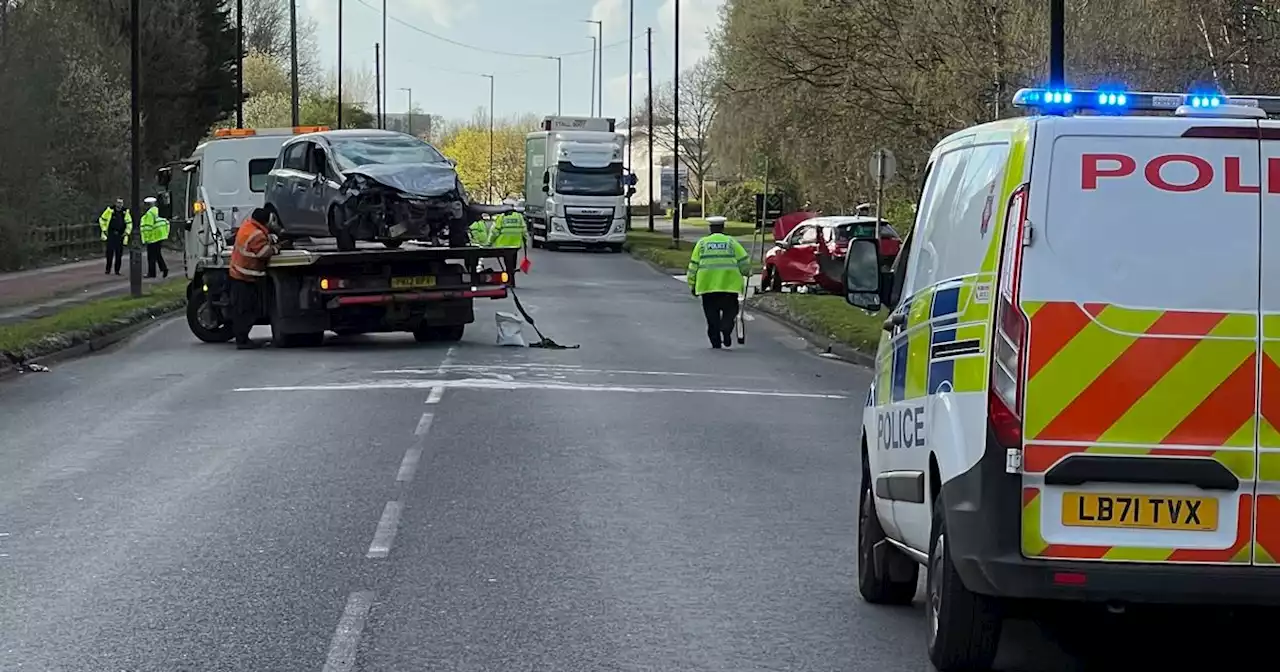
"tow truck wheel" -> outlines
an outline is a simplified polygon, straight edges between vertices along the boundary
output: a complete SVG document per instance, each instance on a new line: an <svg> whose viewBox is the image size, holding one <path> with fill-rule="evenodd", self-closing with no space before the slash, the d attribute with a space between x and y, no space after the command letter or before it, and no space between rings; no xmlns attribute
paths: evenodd
<svg viewBox="0 0 1280 672"><path fill-rule="evenodd" d="M386 248L391 249L397 249L401 247L404 241L402 240L386 240L382 242Z"/></svg>
<svg viewBox="0 0 1280 672"><path fill-rule="evenodd" d="M222 317L221 312L212 302L211 298L203 290L200 286L194 286L189 294L186 309L187 322L192 333L203 342L212 343L225 343L233 338L232 328Z"/></svg>
<svg viewBox="0 0 1280 672"><path fill-rule="evenodd" d="M939 672L966 672L989 669L995 658L1003 623L998 602L991 597L975 593L965 587L954 566L950 552L941 496L934 503L933 536L929 558L926 594L927 641L929 658Z"/></svg>

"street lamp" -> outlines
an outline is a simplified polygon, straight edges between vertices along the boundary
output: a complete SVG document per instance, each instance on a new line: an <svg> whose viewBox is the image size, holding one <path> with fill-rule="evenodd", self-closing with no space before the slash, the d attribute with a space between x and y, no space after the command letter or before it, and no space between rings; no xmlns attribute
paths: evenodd
<svg viewBox="0 0 1280 672"><path fill-rule="evenodd" d="M385 129L386 125L386 116L389 97L387 94L387 88L390 84L387 71L387 64L388 60L387 53L388 46L387 41L387 1L383 0L382 7L382 54L381 73L383 85L383 89L379 106L381 110L379 122L379 128Z"/></svg>
<svg viewBox="0 0 1280 672"><path fill-rule="evenodd" d="M343 126L343 98L342 94L343 90L342 86L343 78L343 61L342 57L343 51L343 0L338 0L337 31L338 44L337 57L337 103L336 126L340 130Z"/></svg>
<svg viewBox="0 0 1280 672"><path fill-rule="evenodd" d="M602 21L596 20L584 20L584 22L597 25L596 56L598 60L598 75L599 86L597 92L598 97L597 111L600 116L603 116L603 75L602 54L604 46L603 43L603 25ZM593 70L597 65L593 63Z"/></svg>
<svg viewBox="0 0 1280 672"><path fill-rule="evenodd" d="M300 95L298 65L297 26L297 0L290 0L290 38L291 60L291 116L292 126L300 126Z"/></svg>
<svg viewBox="0 0 1280 672"><path fill-rule="evenodd" d="M562 57L556 56L547 56L547 60L555 60L557 63L557 115L562 114L562 91L563 87L562 74Z"/></svg>
<svg viewBox="0 0 1280 672"><path fill-rule="evenodd" d="M494 75L490 74L480 75L488 79L490 83L489 122L489 155L488 178L488 202L493 204L494 180L494 83L495 85Z"/></svg>
<svg viewBox="0 0 1280 672"><path fill-rule="evenodd" d="M244 45L243 0L237 0L236 8L237 32L237 66L236 70L237 92L236 123L238 129L242 129L244 120L244 89L243 72L245 51L244 53ZM136 202L133 207L137 207Z"/></svg>
<svg viewBox="0 0 1280 672"><path fill-rule="evenodd" d="M595 116L595 111L596 93L595 89L596 83L595 60L595 55L597 43L597 38L594 36L588 36L592 43L592 54L591 83L590 108L591 111L590 116Z"/></svg>
<svg viewBox="0 0 1280 672"><path fill-rule="evenodd" d="M680 242L680 230L682 203L682 196L680 186L680 172L679 83L679 40L680 34L679 25L679 0L674 3L674 24L673 28L674 36L673 62L674 68L673 91L673 126L672 130L673 138L673 183L674 187L672 237L672 248L679 249Z"/></svg>
<svg viewBox="0 0 1280 672"><path fill-rule="evenodd" d="M413 135L413 128L412 123L413 119L412 88L404 87L400 87L399 90L407 92L408 96L408 103L407 126L409 135Z"/></svg>
<svg viewBox="0 0 1280 672"><path fill-rule="evenodd" d="M634 141L633 124L634 119L633 108L634 40L634 0L629 0L628 43L628 69L627 78L628 84L627 115L627 136L626 167L630 174L634 176L634 168L632 164L632 146ZM631 218L632 196L627 196L626 230L631 230Z"/></svg>
<svg viewBox="0 0 1280 672"><path fill-rule="evenodd" d="M141 47L140 0L131 0L130 8L131 70L131 207L134 226L130 238L129 268L130 278L130 294L134 297L142 297L142 291L141 198L140 178L142 167L142 159L140 137L141 125L140 64Z"/></svg>

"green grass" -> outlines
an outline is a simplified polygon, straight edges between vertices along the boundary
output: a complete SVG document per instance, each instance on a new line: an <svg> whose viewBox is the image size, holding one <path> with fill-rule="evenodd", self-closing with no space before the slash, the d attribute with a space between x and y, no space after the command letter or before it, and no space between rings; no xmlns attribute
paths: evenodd
<svg viewBox="0 0 1280 672"><path fill-rule="evenodd" d="M627 233L627 249L632 255L652 262L664 268L683 272L688 265L693 243L688 241L681 241L679 250L671 249L671 239L669 234L661 232L650 232L646 230L634 230ZM753 260L751 266L753 273L759 273L760 266L757 260ZM747 245L749 252L751 246Z"/></svg>
<svg viewBox="0 0 1280 672"><path fill-rule="evenodd" d="M71 345L143 319L148 313L180 307L185 301L185 279L176 279L167 282L146 287L142 297L134 298L128 296L104 298L68 307L52 315L9 325L0 325L0 351L26 354L33 356ZM48 342L48 347L41 346Z"/></svg>
<svg viewBox="0 0 1280 672"><path fill-rule="evenodd" d="M755 231L754 223L730 220L725 223L725 233L735 237L745 237L749 239ZM681 221L682 230L686 228L703 232L708 231L708 221L704 218L693 218ZM768 240L772 241L772 237L768 237Z"/></svg>
<svg viewBox="0 0 1280 672"><path fill-rule="evenodd" d="M834 295L770 293L753 297L750 302L768 312L776 313L790 321L818 334L841 342L867 354L874 354L880 341L885 313L870 315L863 311L847 304L843 297Z"/></svg>

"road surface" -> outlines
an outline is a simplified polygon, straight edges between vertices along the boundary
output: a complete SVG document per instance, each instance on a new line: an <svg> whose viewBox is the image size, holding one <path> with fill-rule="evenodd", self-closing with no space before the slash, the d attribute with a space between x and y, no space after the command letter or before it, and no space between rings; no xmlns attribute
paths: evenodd
<svg viewBox="0 0 1280 672"><path fill-rule="evenodd" d="M406 334L332 339L323 349L242 351L197 343L180 320L165 323L115 350L0 384L0 669L95 671L323 670L574 671L925 670L923 607L876 609L859 601L854 578L857 419L869 372L817 356L781 326L757 318L745 349L713 353L703 341L700 311L680 283L620 254L542 253L521 295L548 336L583 348L562 351L496 348L492 313L508 302L486 302L461 345L417 345ZM1068 655L1037 627L1011 625L999 669L1037 671L1086 669L1087 660Z"/></svg>

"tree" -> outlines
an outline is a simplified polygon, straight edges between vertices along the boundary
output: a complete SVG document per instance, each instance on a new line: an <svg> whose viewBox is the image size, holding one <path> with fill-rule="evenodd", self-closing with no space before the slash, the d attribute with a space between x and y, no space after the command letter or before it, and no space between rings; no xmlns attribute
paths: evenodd
<svg viewBox="0 0 1280 672"><path fill-rule="evenodd" d="M682 164L689 170L692 194L694 198L701 198L702 184L708 177L714 163L710 140L718 109L716 91L719 81L710 61L703 59L681 74L679 107L680 125L680 156ZM654 143L668 152L675 151L674 118L675 107L674 86L669 82L662 85L655 96L654 115ZM643 124L647 132L647 109L636 122L638 126Z"/></svg>
<svg viewBox="0 0 1280 672"><path fill-rule="evenodd" d="M282 65L287 79L291 58L291 47L289 13L289 0L244 0L245 22L245 45L248 52L262 54ZM321 70L317 62L316 23L306 16L299 16L297 21L298 63L300 85L304 87L319 85Z"/></svg>
<svg viewBox="0 0 1280 672"><path fill-rule="evenodd" d="M457 161L457 169L461 180L474 199L483 201L489 198L489 130L487 120L483 126L472 124L454 130L442 143L441 150L445 155ZM524 185L524 139L529 127L516 125L509 121L505 121L500 125L495 126L493 139L494 155L494 177L493 199L499 200L509 195L522 193Z"/></svg>

